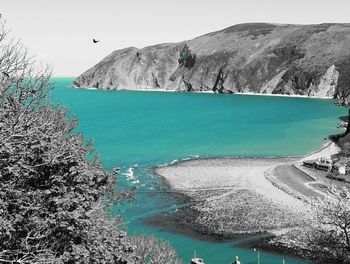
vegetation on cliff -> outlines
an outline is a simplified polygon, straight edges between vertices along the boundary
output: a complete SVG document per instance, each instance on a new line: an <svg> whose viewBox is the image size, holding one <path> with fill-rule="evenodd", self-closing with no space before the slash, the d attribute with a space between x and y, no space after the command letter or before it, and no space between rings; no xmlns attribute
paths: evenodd
<svg viewBox="0 0 350 264"><path fill-rule="evenodd" d="M195 54L192 54L187 44L185 44L179 55L180 57L178 60L178 62L180 65L185 67L189 69L193 67L195 63L195 58L196 58Z"/></svg>

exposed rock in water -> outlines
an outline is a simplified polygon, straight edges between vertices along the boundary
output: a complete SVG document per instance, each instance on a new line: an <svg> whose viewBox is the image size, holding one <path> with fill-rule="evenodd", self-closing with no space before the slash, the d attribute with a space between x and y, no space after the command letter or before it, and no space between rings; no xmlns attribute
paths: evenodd
<svg viewBox="0 0 350 264"><path fill-rule="evenodd" d="M346 128L345 135L348 135L350 132L350 110L349 108L349 113L347 127Z"/></svg>
<svg viewBox="0 0 350 264"><path fill-rule="evenodd" d="M188 91L212 91L221 93L250 92L272 94L288 94L305 95L319 97L334 97L346 103L350 102L350 24L290 25L281 25L262 23L236 25L219 31L210 33L185 42L177 43L160 44L139 49L132 47L115 51L78 77L73 83L73 87L93 87L101 89L150 89Z"/></svg>

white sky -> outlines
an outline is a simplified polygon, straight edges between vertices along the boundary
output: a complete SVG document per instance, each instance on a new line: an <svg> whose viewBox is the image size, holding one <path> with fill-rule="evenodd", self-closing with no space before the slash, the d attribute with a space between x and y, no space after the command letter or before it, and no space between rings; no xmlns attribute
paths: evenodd
<svg viewBox="0 0 350 264"><path fill-rule="evenodd" d="M7 27L11 29L11 37L21 38L23 43L44 62L52 64L55 76L76 76L95 64L114 50L131 46L142 47L153 44L168 42L178 42L240 23L251 22L265 22L303 24L333 22L350 22L350 0L0 0L0 12L7 23ZM92 38L101 39L100 43L92 44Z"/></svg>

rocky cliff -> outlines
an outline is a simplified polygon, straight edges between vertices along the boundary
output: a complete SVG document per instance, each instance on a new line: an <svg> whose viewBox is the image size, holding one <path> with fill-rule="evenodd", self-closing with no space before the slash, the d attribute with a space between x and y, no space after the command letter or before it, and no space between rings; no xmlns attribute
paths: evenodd
<svg viewBox="0 0 350 264"><path fill-rule="evenodd" d="M73 83L73 87L93 87L101 89L149 89L191 91L211 91L223 93L248 92L272 94L295 94L319 97L336 97L345 101L350 100L350 24L289 25L258 23L240 24L187 41L176 43L161 44L147 47L140 49L133 47L115 51L109 55L100 62L79 76Z"/></svg>

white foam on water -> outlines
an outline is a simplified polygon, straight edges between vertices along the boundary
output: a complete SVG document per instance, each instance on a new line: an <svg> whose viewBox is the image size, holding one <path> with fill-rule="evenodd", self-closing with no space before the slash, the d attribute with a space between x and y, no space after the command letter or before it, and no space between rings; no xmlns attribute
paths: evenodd
<svg viewBox="0 0 350 264"><path fill-rule="evenodd" d="M122 174L126 176L128 180L135 180L135 177L133 173L133 168L131 167L129 168L128 168L127 172L126 172Z"/></svg>

